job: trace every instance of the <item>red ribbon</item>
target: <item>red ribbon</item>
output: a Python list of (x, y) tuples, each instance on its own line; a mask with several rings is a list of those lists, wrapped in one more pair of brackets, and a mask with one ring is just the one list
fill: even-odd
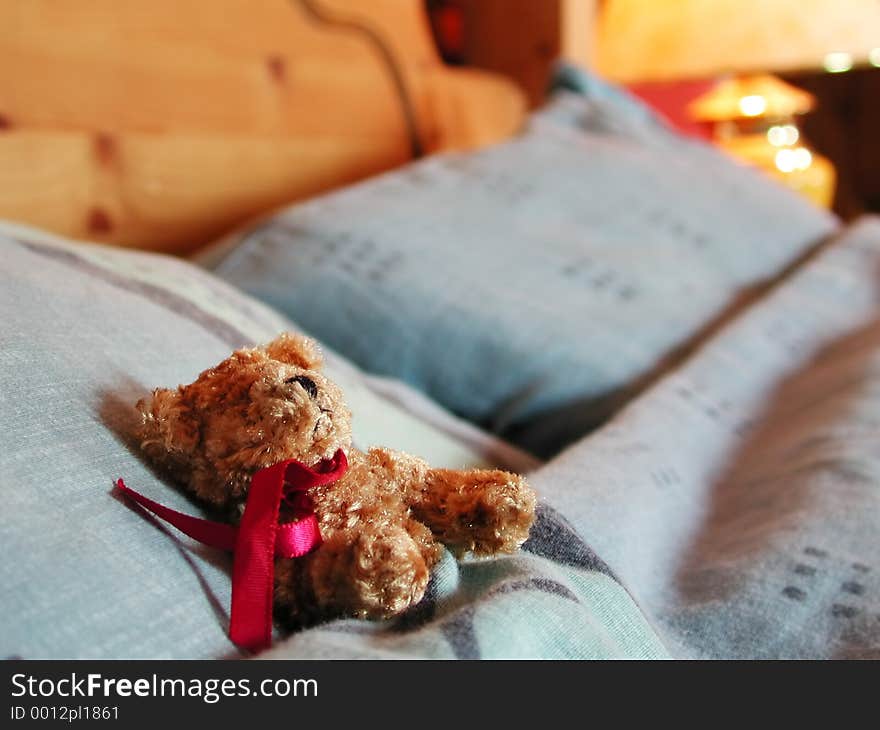
[[(303, 498), (305, 492), (313, 487), (336, 482), (349, 467), (344, 453), (340, 448), (331, 459), (321, 461), (314, 467), (308, 467), (296, 460), (288, 460), (260, 470), (253, 475), (243, 516), (239, 527), (189, 516), (166, 507), (130, 489), (119, 479), (116, 484), (121, 493), (193, 539), (212, 547), (234, 552), (230, 629), (230, 637), (237, 645), (256, 651), (269, 647), (271, 643), (274, 570), (274, 557), (292, 558), (304, 555), (322, 544), (317, 520), (309, 501)], [(294, 522), (278, 525), (279, 510), (282, 499), (290, 501), (304, 516)]]

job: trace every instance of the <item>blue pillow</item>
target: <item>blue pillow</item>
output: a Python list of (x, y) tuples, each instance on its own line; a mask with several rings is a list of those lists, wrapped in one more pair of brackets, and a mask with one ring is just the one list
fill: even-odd
[(554, 68), (550, 84), (550, 93), (567, 91), (583, 96), (592, 103), (614, 107), (617, 117), (628, 118), (638, 124), (653, 124), (665, 128), (666, 122), (652, 108), (626, 89), (603, 79), (590, 71), (574, 64), (562, 61)]
[(743, 290), (770, 279), (835, 229), (836, 219), (758, 172), (738, 165), (705, 144), (682, 138), (650, 118), (625, 113), (617, 103), (565, 94), (531, 118), (527, 131), (509, 142), (476, 152), (433, 157), (358, 185), (288, 209), (223, 242), (203, 259), (222, 277), (284, 311), (325, 342), (372, 372), (403, 378), (459, 414), (545, 457), (599, 424), (667, 360), (731, 305)]

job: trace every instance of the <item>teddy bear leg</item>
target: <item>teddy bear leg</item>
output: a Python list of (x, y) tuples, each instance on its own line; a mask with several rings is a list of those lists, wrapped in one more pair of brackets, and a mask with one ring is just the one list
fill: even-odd
[(355, 616), (363, 618), (382, 618), (398, 614), (422, 598), (428, 582), (429, 569), (417, 543), (403, 526), (378, 523), (332, 533), (316, 551), (302, 560), (283, 561), (284, 565), (276, 567), (276, 602), (289, 616), (291, 623), (300, 624), (319, 618), (339, 616)]
[(527, 538), (534, 516), (536, 497), (521, 476), (498, 470), (478, 470), (464, 471), (441, 469), (432, 469), (427, 472), (424, 488), (418, 495), (417, 500), (412, 506), (415, 516), (430, 527), (439, 540), (457, 552), (461, 553), (470, 551), (478, 555), (515, 551)]

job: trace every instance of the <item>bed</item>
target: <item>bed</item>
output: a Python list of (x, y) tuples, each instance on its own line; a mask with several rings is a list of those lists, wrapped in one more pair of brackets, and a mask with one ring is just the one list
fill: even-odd
[[(247, 656), (227, 638), (231, 559), (150, 521), (113, 495), (115, 478), (178, 510), (200, 509), (138, 456), (132, 404), (152, 387), (187, 381), (231, 351), (294, 329), (317, 337), (354, 413), (356, 445), (388, 444), (421, 455), (439, 466), (497, 465), (527, 474), (541, 499), (531, 536), (517, 555), (489, 560), (442, 558), (422, 602), (391, 622), (338, 620), (291, 634), (278, 632), (265, 658), (873, 658), (880, 656), (880, 565), (877, 561), (878, 484), (877, 323), (880, 220), (869, 217), (848, 225), (703, 144), (682, 138), (626, 93), (591, 77), (582, 94), (560, 93), (526, 117), (517, 92), (492, 75), (458, 75), (438, 65), (417, 12), (392, 21), (386, 2), (367, 21), (348, 3), (266, 3), (258, 17), (229, 0), (225, 17), (179, 23), (176, 37), (155, 12), (127, 15), (95, 0), (81, 22), (94, 28), (123, 24), (147, 55), (90, 90), (102, 115), (60, 128), (77, 107), (59, 92), (54, 109), (8, 76), (16, 112), (1, 108), (0, 167), (6, 176), (0, 201), (0, 407), (4, 415), (0, 468), (3, 607), (0, 654), (26, 658), (237, 658)], [(265, 65), (282, 33), (317, 34), (313, 10), (381, 30), (398, 58), (414, 59), (403, 76), (423, 105), (440, 88), (460, 102), (461, 115), (416, 117), (450, 131), (414, 163), (406, 118), (363, 115), (361, 132), (325, 127), (328, 155), (353, 144), (360, 152), (286, 173), (319, 118), (339, 121), (362, 101), (346, 74), (331, 74), (337, 101), (301, 116), (274, 108), (274, 122), (206, 111), (234, 85), (245, 95), (291, 80), (293, 57)], [(62, 59), (106, 72), (114, 44), (85, 45), (53, 34), (57, 5), (37, 2), (3, 6), (9, 21), (41, 32), (0, 35), (0, 53), (43, 62), (45, 84), (63, 88)], [(200, 58), (206, 103), (176, 110), (168, 130), (147, 129), (172, 85), (118, 109), (119, 84), (164, 67), (187, 47)], [(477, 85), (496, 98), (494, 118), (463, 102)], [(230, 29), (245, 22), (263, 29), (240, 48), (229, 48)], [(342, 42), (344, 51), (381, 64), (356, 33)], [(305, 45), (318, 55), (330, 47), (316, 35)], [(191, 252), (191, 259), (143, 250)], [(492, 128), (464, 124), (470, 113)]]

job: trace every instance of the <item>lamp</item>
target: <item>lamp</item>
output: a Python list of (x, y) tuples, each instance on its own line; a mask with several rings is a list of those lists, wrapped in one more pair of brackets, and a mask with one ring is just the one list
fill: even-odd
[(661, 82), (721, 77), (720, 83), (688, 107), (695, 120), (712, 126), (714, 141), (736, 157), (764, 169), (823, 206), (831, 205), (836, 175), (830, 162), (807, 147), (796, 120), (815, 105), (812, 96), (766, 73), (773, 71), (822, 70), (835, 74), (863, 65), (880, 66), (880, 2), (874, 0), (606, 0), (599, 15), (595, 45), (595, 66), (600, 73), (619, 82)]
[(797, 119), (815, 107), (815, 97), (807, 92), (790, 85), (771, 75), (748, 75), (724, 79), (689, 105), (688, 110), (693, 118), (712, 127), (714, 142), (737, 159), (761, 168), (795, 190), (804, 194), (820, 206), (828, 207), (832, 204), (836, 174), (830, 161), (811, 150), (804, 140)]

